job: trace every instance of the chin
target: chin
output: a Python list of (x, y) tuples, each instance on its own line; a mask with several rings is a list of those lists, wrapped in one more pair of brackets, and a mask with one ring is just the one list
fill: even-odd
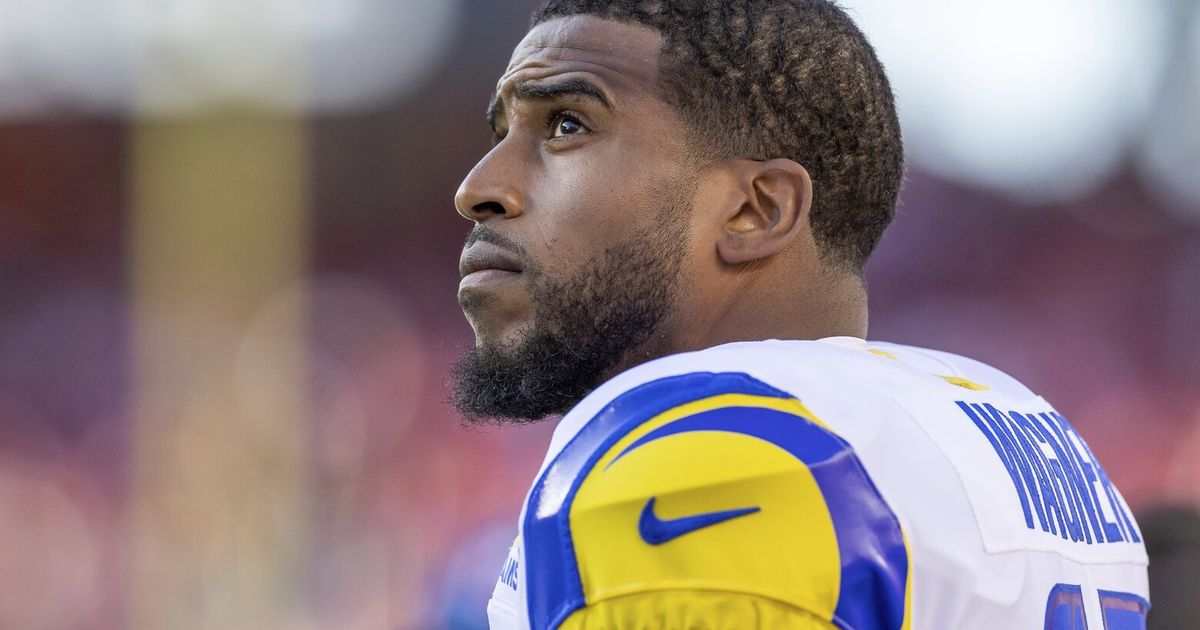
[(516, 323), (502, 324), (477, 322), (473, 320), (471, 322), (475, 339), (474, 347), (479, 352), (489, 354), (506, 354), (513, 351), (523, 337), (522, 331), (524, 327)]

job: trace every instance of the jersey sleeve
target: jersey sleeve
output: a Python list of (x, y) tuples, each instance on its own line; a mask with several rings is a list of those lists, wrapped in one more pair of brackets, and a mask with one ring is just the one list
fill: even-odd
[(703, 373), (673, 376), (646, 383), (617, 397), (588, 422), (547, 468), (531, 490), (523, 524), (530, 628), (740, 628), (744, 627), (851, 628), (858, 630), (903, 630), (909, 627), (910, 554), (899, 522), (848, 444), (808, 411), (800, 401), (743, 373)]

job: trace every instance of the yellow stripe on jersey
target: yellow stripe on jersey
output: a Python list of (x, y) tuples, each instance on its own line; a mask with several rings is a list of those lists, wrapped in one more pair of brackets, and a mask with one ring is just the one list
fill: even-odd
[(835, 630), (835, 626), (829, 621), (773, 600), (751, 597), (739, 594), (690, 590), (686, 591), (660, 591), (622, 596), (601, 601), (575, 611), (559, 628), (563, 630), (661, 630), (665, 628), (683, 628), (690, 630)]
[(729, 393), (709, 397), (679, 405), (642, 423), (627, 434), (612, 447), (597, 463), (597, 468), (604, 468), (610, 465), (613, 459), (632, 444), (647, 434), (667, 424), (685, 417), (720, 408), (733, 407), (755, 407), (780, 411), (802, 417), (828, 430), (828, 426), (821, 421), (796, 398), (785, 398), (737, 393)]
[(949, 376), (939, 375), (942, 379), (951, 384), (974, 391), (985, 391), (990, 389), (990, 386), (978, 383), (966, 378), (954, 376)]

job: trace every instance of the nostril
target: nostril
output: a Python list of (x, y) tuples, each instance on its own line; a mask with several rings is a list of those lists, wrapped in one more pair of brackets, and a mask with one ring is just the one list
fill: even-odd
[(502, 215), (506, 214), (506, 209), (500, 203), (493, 201), (489, 201), (474, 205), (472, 211), (477, 215), (490, 215), (488, 214)]

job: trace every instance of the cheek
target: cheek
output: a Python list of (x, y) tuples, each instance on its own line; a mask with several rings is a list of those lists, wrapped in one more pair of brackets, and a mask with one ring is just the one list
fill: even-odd
[(645, 230), (654, 229), (661, 210), (673, 201), (672, 177), (678, 181), (679, 174), (662, 173), (661, 161), (629, 157), (636, 154), (630, 149), (623, 151), (614, 143), (615, 148), (597, 151), (585, 158), (566, 156), (548, 162), (546, 172), (539, 178), (534, 190), (536, 209), (531, 214), (541, 233), (532, 235), (539, 238), (552, 256), (594, 254), (609, 246), (626, 240)]
[(539, 191), (536, 211), (529, 214), (533, 224), (531, 237), (544, 252), (548, 261), (576, 260), (583, 262), (610, 246), (631, 238), (635, 229), (644, 229), (645, 219), (656, 205), (653, 197), (642, 192), (636, 182), (626, 178), (609, 176), (597, 171), (576, 174), (565, 172), (559, 177), (549, 178)]

